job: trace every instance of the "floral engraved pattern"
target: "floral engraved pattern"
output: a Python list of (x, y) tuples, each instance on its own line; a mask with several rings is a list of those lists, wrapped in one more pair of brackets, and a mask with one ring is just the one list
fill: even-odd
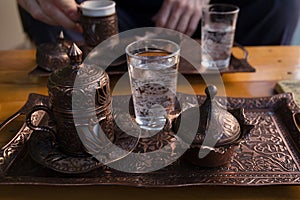
[(251, 137), (243, 143), (240, 147), (241, 151), (235, 158), (231, 166), (234, 170), (241, 172), (242, 171), (248, 171), (258, 172), (266, 170), (276, 172), (284, 172), (288, 171), (293, 172), (298, 170), (295, 162), (290, 154), (288, 149), (280, 135), (279, 131), (274, 123), (272, 113), (253, 112), (246, 114), (247, 118), (251, 119), (250, 123), (255, 126), (251, 133)]
[(106, 39), (113, 35), (117, 34), (118, 30), (117, 18), (116, 13), (112, 15), (103, 17), (86, 17), (82, 16), (80, 20), (82, 25), (85, 30), (84, 35), (86, 42), (89, 46), (95, 46)]
[[(11, 141), (0, 150), (0, 175), (6, 171), (10, 163), (14, 160), (17, 155), (22, 149), (29, 137), (32, 131), (24, 124), (22, 128), (21, 129)], [(32, 115), (32, 123), (34, 124), (39, 123), (42, 118), (43, 114), (42, 116), (41, 112), (38, 112)]]
[(69, 65), (70, 64), (70, 60), (67, 54), (68, 50), (68, 46), (62, 45), (64, 44), (48, 43), (44, 43), (40, 45), (39, 45), (37, 49), (36, 57), (36, 61), (41, 68), (46, 69), (46, 70), (51, 72), (55, 70)]
[[(300, 170), (299, 165), (299, 153), (290, 141), (290, 136), (294, 137), (296, 145), (298, 144), (300, 135), (292, 120), (291, 115), (300, 111), (299, 107), (294, 103), (292, 95), (288, 93), (284, 93), (272, 97), (250, 98), (228, 98), (218, 97), (218, 101), (222, 104), (227, 106), (227, 109), (245, 108), (246, 120), (248, 124), (254, 125), (249, 137), (241, 143), (231, 163), (226, 167), (218, 169), (217, 173), (212, 170), (206, 170), (199, 175), (204, 179), (198, 179), (199, 182), (204, 182), (207, 184), (245, 184), (249, 185), (264, 184), (278, 184), (294, 182), (299, 183)], [(183, 96), (184, 101), (193, 104), (190, 96)], [(205, 97), (198, 96), (199, 104), (203, 103)], [(203, 174), (208, 174), (209, 178), (203, 177)], [(250, 173), (249, 176), (242, 173)], [(218, 176), (216, 179), (212, 177)]]

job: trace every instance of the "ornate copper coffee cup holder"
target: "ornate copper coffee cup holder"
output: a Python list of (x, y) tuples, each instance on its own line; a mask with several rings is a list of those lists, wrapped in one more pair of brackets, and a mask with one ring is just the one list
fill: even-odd
[(118, 33), (117, 14), (113, 14), (109, 16), (99, 17), (89, 17), (81, 15), (80, 19), (80, 23), (85, 31), (83, 32), (87, 45), (94, 47), (111, 36), (112, 36)]
[[(104, 164), (120, 159), (125, 153), (108, 152), (102, 153), (97, 151), (103, 151), (118, 140), (115, 136), (115, 126), (112, 114), (112, 102), (110, 94), (109, 77), (102, 68), (96, 65), (86, 64), (82, 63), (82, 51), (73, 43), (68, 54), (70, 62), (68, 66), (63, 67), (52, 72), (48, 80), (49, 105), (36, 105), (27, 113), (26, 120), (28, 127), (35, 131), (31, 139), (29, 150), (34, 160), (54, 170), (67, 173), (82, 173), (96, 168)], [(38, 111), (42, 111), (46, 112), (49, 122), (45, 125), (39, 125), (32, 123), (33, 119), (33, 114)], [(122, 136), (124, 144), (119, 144), (128, 152), (132, 151), (133, 144), (137, 140)], [(97, 160), (92, 156), (96, 156)], [(119, 137), (123, 134), (118, 134)]]

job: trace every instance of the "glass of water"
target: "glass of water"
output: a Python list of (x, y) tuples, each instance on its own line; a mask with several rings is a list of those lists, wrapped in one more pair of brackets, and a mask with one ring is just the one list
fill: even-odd
[(239, 9), (237, 6), (228, 4), (210, 4), (212, 5), (205, 6), (202, 10), (202, 23), (201, 54), (201, 65), (209, 69), (220, 69), (227, 68), (230, 63), (231, 51), (233, 44), (237, 18), (238, 18)]
[(169, 40), (159, 39), (147, 39), (136, 41), (128, 45), (126, 48), (127, 61), (131, 87), (135, 116), (136, 121), (142, 129), (151, 130), (162, 130), (166, 122), (166, 117), (170, 112), (174, 110), (174, 106), (176, 94), (179, 57), (180, 48), (178, 44)]

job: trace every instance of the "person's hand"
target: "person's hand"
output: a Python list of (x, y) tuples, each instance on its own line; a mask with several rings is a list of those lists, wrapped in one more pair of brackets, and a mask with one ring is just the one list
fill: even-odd
[(164, 0), (162, 6), (158, 12), (153, 18), (154, 23), (158, 27), (169, 28), (181, 32), (190, 36), (196, 31), (197, 27), (202, 15), (202, 11), (201, 10), (203, 6), (209, 3), (209, 0)]
[(53, 25), (62, 26), (68, 29), (79, 31), (81, 31), (81, 26), (77, 23), (75, 22), (78, 20), (79, 16), (77, 9), (77, 5), (75, 1), (76, 0), (18, 0), (19, 5), (21, 6), (28, 12), (32, 15), (32, 17), (38, 20), (48, 24)]

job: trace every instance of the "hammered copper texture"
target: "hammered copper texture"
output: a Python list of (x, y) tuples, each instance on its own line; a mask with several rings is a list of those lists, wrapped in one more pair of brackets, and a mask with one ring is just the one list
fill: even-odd
[[(7, 156), (8, 152), (19, 151), (16, 144), (28, 137), (30, 135), (25, 133), (26, 127), (18, 133), (20, 137), (18, 137), (10, 144), (0, 151), (0, 169), (7, 169), (1, 171), (0, 180), (1, 184), (31, 184), (54, 185), (126, 185), (144, 187), (172, 187), (196, 185), (231, 185), (246, 186), (269, 185), (294, 184), (299, 185), (300, 181), (300, 158), (298, 146), (299, 146), (299, 131), (297, 127), (294, 123), (293, 115), (300, 112), (300, 110), (294, 102), (291, 94), (281, 94), (270, 97), (256, 98), (218, 98), (218, 101), (223, 104), (227, 103), (228, 109), (233, 109), (243, 107), (245, 110), (246, 119), (247, 123), (256, 125), (251, 131), (249, 137), (238, 147), (232, 160), (227, 166), (212, 169), (197, 167), (191, 165), (180, 159), (167, 167), (151, 173), (136, 174), (120, 172), (104, 166), (86, 173), (74, 175), (59, 173), (42, 166), (34, 162), (28, 154), (26, 148), (26, 143), (19, 143), (25, 146), (23, 150), (18, 153), (18, 157), (14, 160)], [(186, 102), (194, 103), (192, 99), (189, 95), (179, 95)], [(114, 101), (118, 104), (124, 103), (123, 97), (114, 97)], [(199, 101), (202, 103), (205, 97), (198, 96)]]

